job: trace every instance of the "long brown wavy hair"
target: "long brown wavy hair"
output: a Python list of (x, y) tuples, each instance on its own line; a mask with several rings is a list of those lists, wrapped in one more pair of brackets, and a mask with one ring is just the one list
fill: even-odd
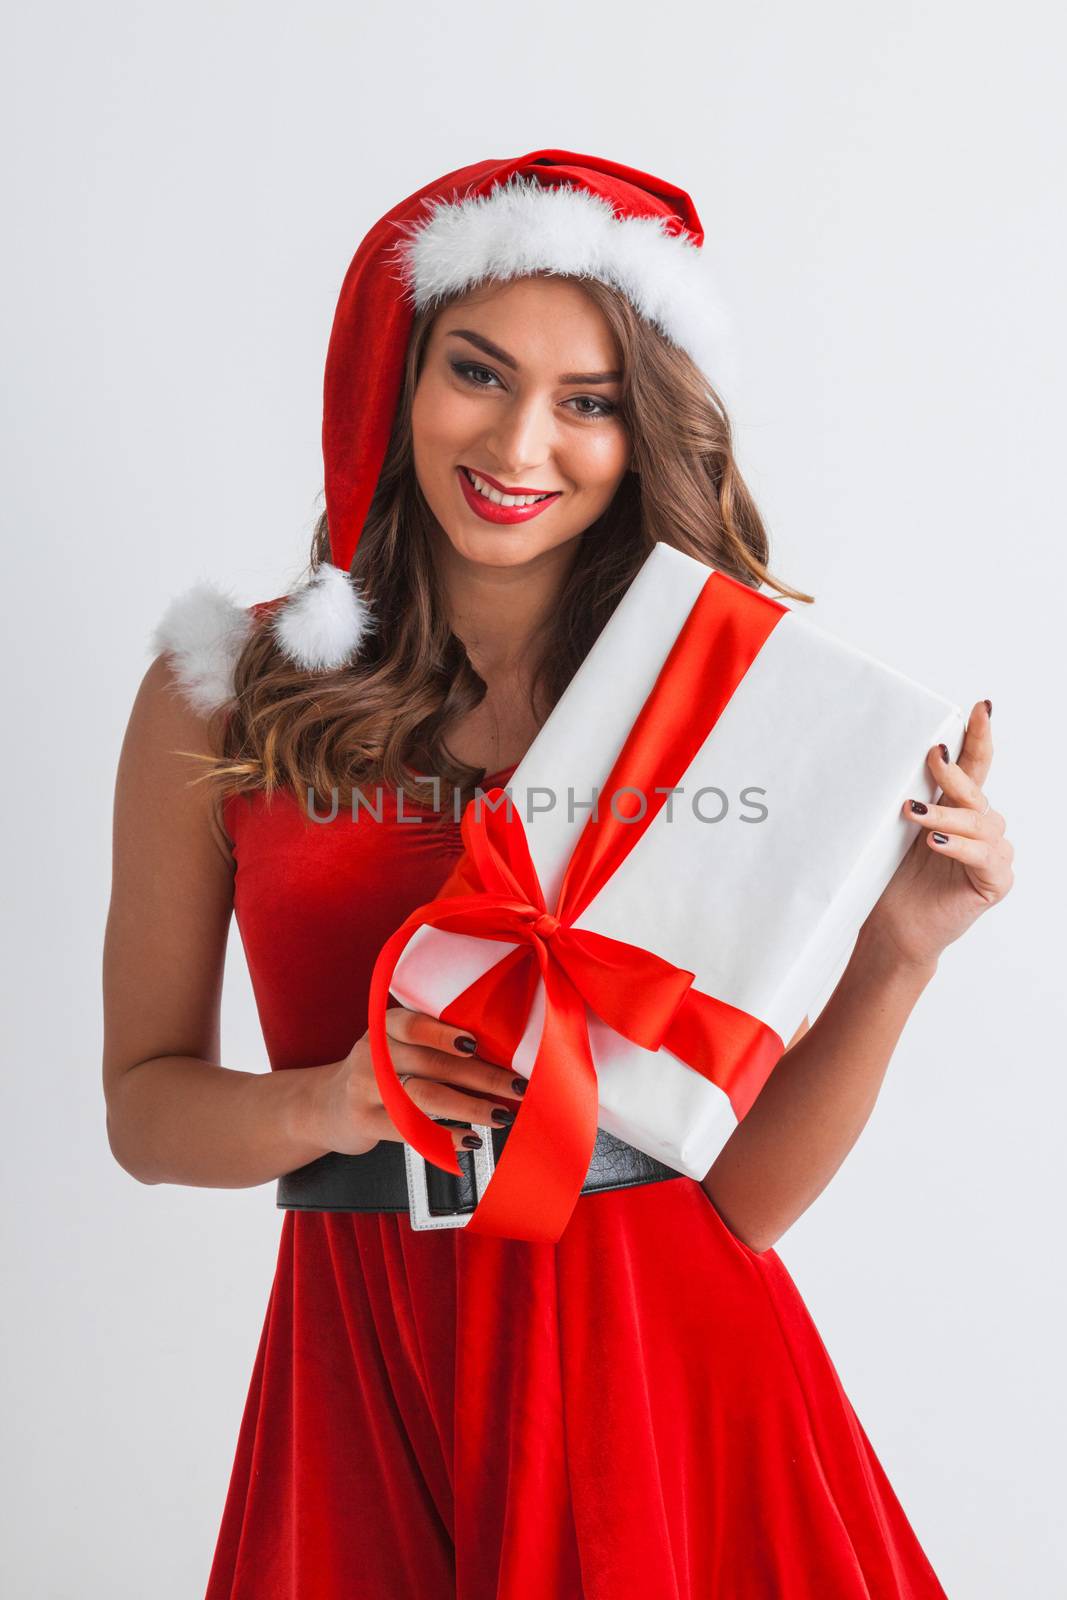
[[(435, 524), (414, 473), (410, 410), (433, 318), (462, 295), (454, 295), (415, 316), (390, 445), (350, 572), (373, 609), (374, 625), (355, 664), (309, 673), (283, 655), (269, 626), (254, 627), (235, 668), (235, 698), (219, 711), (218, 757), (201, 756), (219, 801), (230, 794), (287, 789), (307, 803), (380, 783), (419, 806), (437, 807), (445, 820), (472, 797), (487, 771), (456, 760), (447, 749), (448, 730), (481, 701), (488, 690), (444, 613), (431, 542)], [(638, 315), (622, 293), (594, 279), (580, 284), (604, 315), (619, 345), (623, 378), (619, 409), (632, 443), (633, 461), (609, 506), (582, 535), (536, 660), (530, 703), (554, 707), (643, 562), (660, 541), (752, 587), (768, 584), (779, 595), (810, 604), (813, 597), (780, 582), (767, 571), (768, 535), (735, 461), (730, 421), (717, 392), (689, 357)], [(308, 572), (331, 560), (326, 512), (315, 526)], [(414, 774), (436, 773), (441, 785), (436, 797)]]

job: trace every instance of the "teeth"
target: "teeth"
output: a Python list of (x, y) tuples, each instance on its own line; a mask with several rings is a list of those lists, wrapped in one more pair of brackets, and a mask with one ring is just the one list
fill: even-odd
[(538, 502), (549, 497), (548, 495), (532, 495), (518, 496), (502, 494), (472, 472), (464, 468), (466, 475), (478, 492), (493, 503), (506, 507), (524, 507)]

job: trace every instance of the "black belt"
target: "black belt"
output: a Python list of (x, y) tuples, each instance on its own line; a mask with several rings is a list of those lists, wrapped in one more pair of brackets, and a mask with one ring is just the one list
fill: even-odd
[[(409, 1212), (414, 1227), (462, 1226), (462, 1219), (473, 1212), (487, 1180), (488, 1151), (456, 1151), (462, 1174), (459, 1178), (435, 1166), (398, 1141), (383, 1140), (366, 1154), (353, 1156), (330, 1152), (278, 1179), (276, 1207), (296, 1210), (374, 1212)], [(582, 1194), (678, 1178), (679, 1172), (599, 1128)], [(491, 1134), (492, 1160), (498, 1158), (511, 1131), (510, 1126), (478, 1131)], [(425, 1175), (425, 1195), (419, 1198), (422, 1171)]]

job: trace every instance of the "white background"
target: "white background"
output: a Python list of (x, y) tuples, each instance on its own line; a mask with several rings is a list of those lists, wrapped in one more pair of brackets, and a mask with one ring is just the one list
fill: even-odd
[[(670, 178), (694, 195), (737, 327), (740, 373), (729, 399), (741, 464), (772, 530), (773, 570), (819, 597), (812, 619), (965, 706), (991, 695), (997, 752), (988, 788), (1017, 848), (1015, 890), (947, 953), (908, 1025), (871, 1122), (837, 1178), (779, 1246), (905, 1509), (953, 1600), (1065, 1594), (1062, 1445), (1063, 811), (1063, 226), (1062, 20), (1052, 4), (741, 5), (380, 7), (305, 4), (74, 5), (19, 7), (1, 67), (5, 520), (7, 1033), (3, 1078), (5, 1531), (0, 1586), (10, 1596), (191, 1600), (205, 1585), (281, 1227), (272, 1186), (237, 1192), (138, 1186), (109, 1157), (100, 1080), (100, 950), (107, 905), (113, 768), (154, 625), (172, 594), (207, 576), (248, 602), (282, 593), (303, 567), (320, 491), (321, 368), (337, 292), (357, 241), (387, 207), (445, 170), (547, 146), (594, 152)], [(267, 1068), (236, 933), (223, 1020), (226, 1066)]]

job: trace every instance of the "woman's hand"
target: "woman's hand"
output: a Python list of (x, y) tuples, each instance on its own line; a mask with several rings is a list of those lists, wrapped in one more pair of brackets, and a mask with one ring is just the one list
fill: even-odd
[[(469, 1126), (449, 1130), (457, 1149), (477, 1148), (483, 1141), (470, 1131), (470, 1123), (506, 1125), (514, 1115), (514, 1104), (502, 1109), (498, 1104), (501, 1098), (513, 1102), (525, 1091), (525, 1080), (476, 1056), (476, 1041), (445, 1022), (400, 1006), (387, 1009), (385, 1026), (398, 1075), (411, 1074), (403, 1087), (415, 1104), (428, 1116), (461, 1121)], [(308, 1129), (326, 1150), (355, 1155), (366, 1153), (382, 1139), (397, 1141), (402, 1139), (381, 1101), (370, 1052), (369, 1033), (365, 1033), (342, 1061), (322, 1077)], [(465, 1049), (459, 1041), (470, 1040)], [(493, 1110), (503, 1113), (494, 1119)]]
[(981, 913), (1002, 899), (1013, 885), (1013, 848), (1005, 834), (1005, 817), (989, 806), (983, 787), (991, 765), (993, 751), (988, 702), (982, 700), (973, 707), (958, 763), (949, 763), (944, 745), (931, 748), (928, 763), (942, 791), (937, 805), (905, 800), (902, 812), (921, 830), (866, 922), (865, 930), (880, 935), (909, 965), (934, 965), (944, 948), (967, 930)]

